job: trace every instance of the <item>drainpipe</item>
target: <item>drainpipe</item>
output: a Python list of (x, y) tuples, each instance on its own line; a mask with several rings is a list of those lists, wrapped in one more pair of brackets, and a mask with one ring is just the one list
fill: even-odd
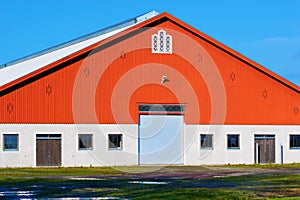
[(280, 148), (281, 156), (281, 164), (283, 164), (283, 144), (280, 144)]

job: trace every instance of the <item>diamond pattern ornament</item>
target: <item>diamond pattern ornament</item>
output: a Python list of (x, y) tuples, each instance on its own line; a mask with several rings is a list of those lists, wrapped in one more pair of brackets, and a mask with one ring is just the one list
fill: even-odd
[(202, 55), (200, 53), (196, 56), (198, 57), (198, 62), (201, 62), (202, 60)]
[(52, 89), (51, 85), (49, 83), (46, 87), (46, 93), (48, 96), (53, 92)]
[(299, 115), (299, 108), (297, 107), (295, 107), (293, 112), (296, 117)]
[(236, 78), (236, 74), (233, 72), (231, 72), (230, 77), (231, 81), (233, 82)]
[(268, 92), (265, 88), (262, 93), (262, 96), (265, 100), (268, 96)]
[(84, 70), (84, 74), (86, 78), (89, 76), (90, 72), (88, 68), (86, 67)]
[(7, 112), (10, 114), (13, 112), (14, 108), (13, 104), (10, 102), (7, 106)]

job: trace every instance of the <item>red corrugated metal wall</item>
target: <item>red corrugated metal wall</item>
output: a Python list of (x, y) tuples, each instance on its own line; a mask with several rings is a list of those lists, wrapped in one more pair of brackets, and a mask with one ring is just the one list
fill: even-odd
[[(0, 97), (0, 123), (104, 123), (108, 124), (119, 123), (138, 123), (138, 103), (171, 104), (182, 103), (186, 104), (185, 123), (194, 124), (300, 124), (300, 98), (299, 91), (295, 90), (260, 71), (237, 57), (230, 55), (220, 48), (183, 28), (179, 21), (177, 25), (168, 20), (155, 27), (144, 31), (125, 40), (118, 42), (102, 50), (98, 50), (83, 59), (78, 57), (59, 66), (47, 74), (37, 75), (20, 87), (14, 88)], [(173, 54), (153, 54), (150, 49), (151, 43), (151, 36), (161, 29), (166, 30), (168, 34), (173, 35)], [(161, 80), (162, 76), (167, 76), (170, 81), (162, 84)]]

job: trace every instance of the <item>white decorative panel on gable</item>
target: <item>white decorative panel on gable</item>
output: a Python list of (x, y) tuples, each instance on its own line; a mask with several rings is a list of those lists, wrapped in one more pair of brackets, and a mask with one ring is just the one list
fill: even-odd
[(159, 30), (157, 34), (152, 35), (152, 53), (159, 53), (172, 54), (172, 36), (165, 33), (167, 32), (163, 30)]

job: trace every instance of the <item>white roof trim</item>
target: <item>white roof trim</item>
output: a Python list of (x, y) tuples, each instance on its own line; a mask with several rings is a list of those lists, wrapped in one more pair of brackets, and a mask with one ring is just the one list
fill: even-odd
[(4, 85), (30, 73), (35, 71), (52, 63), (72, 54), (103, 40), (123, 31), (137, 24), (147, 20), (157, 15), (159, 13), (153, 11), (146, 14), (136, 18), (136, 23), (102, 34), (83, 41), (80, 41), (71, 45), (58, 49), (49, 52), (32, 58), (27, 60), (22, 61), (0, 69), (0, 86), (4, 86)]

